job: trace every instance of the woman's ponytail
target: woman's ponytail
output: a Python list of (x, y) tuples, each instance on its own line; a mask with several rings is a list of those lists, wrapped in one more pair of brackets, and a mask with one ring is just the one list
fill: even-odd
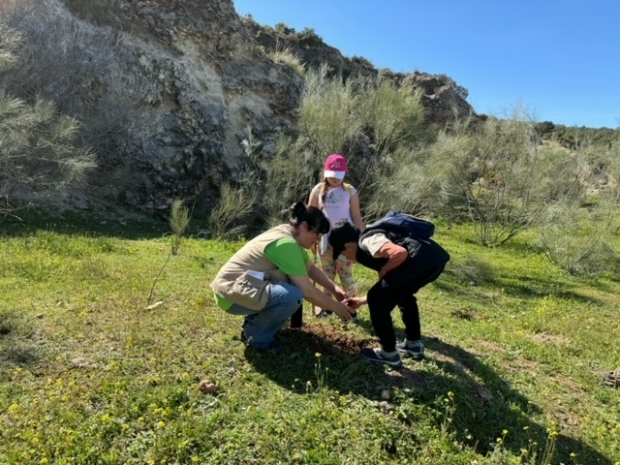
[(309, 230), (324, 234), (328, 233), (330, 229), (330, 225), (329, 221), (321, 209), (313, 206), (306, 206), (304, 202), (298, 201), (289, 208), (291, 215), (290, 224), (296, 228), (297, 228), (304, 222), (306, 222)]

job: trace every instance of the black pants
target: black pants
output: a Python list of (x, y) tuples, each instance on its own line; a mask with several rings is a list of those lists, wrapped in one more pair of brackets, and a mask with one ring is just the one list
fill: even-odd
[(405, 332), (408, 340), (421, 340), (421, 331), (419, 309), (415, 295), (421, 288), (437, 279), (442, 273), (450, 256), (441, 248), (437, 249), (437, 243), (430, 247), (422, 247), (419, 254), (411, 259), (416, 261), (416, 265), (407, 267), (411, 272), (411, 277), (402, 284), (394, 285), (383, 279), (372, 286), (367, 295), (369, 311), (375, 332), (380, 341), (383, 350), (391, 352), (395, 350), (396, 339), (391, 314), (392, 310), (398, 305), (405, 328)]
[(303, 325), (303, 300), (296, 312), (291, 316), (290, 321), (290, 327), (293, 328), (301, 328)]

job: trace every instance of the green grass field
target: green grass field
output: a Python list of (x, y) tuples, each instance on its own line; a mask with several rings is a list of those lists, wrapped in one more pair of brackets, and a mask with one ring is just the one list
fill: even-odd
[[(314, 319), (308, 304), (303, 329), (282, 331), (285, 355), (256, 354), (239, 341), (241, 318), (228, 315), (215, 307), (208, 285), (215, 272), (241, 244), (186, 237), (177, 256), (172, 256), (155, 285), (152, 301), (164, 303), (147, 310), (147, 300), (155, 279), (171, 250), (165, 224), (72, 223), (58, 220), (40, 226), (0, 222), (0, 464), (515, 464), (620, 464), (620, 390), (604, 385), (603, 375), (620, 367), (620, 283), (609, 279), (589, 280), (570, 276), (551, 264), (523, 238), (497, 250), (480, 247), (469, 226), (438, 227), (437, 238), (453, 255), (446, 274), (419, 294), (427, 357), (423, 363), (406, 360), (404, 370), (395, 371), (363, 361), (358, 350), (376, 344), (366, 308), (361, 309), (361, 324), (345, 326), (333, 319)], [(358, 267), (356, 275), (363, 291), (373, 283), (373, 274)], [(215, 393), (202, 393), (198, 384), (205, 380), (215, 384)], [(400, 338), (403, 334), (397, 310), (394, 314)]]

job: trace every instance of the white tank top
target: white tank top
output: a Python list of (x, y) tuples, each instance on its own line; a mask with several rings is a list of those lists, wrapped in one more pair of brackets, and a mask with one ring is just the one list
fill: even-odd
[[(357, 193), (356, 189), (351, 186), (351, 194), (350, 196), (348, 189), (341, 185), (337, 187), (332, 187), (328, 186), (326, 191), (321, 186), (325, 187), (325, 183), (319, 183), (312, 190), (312, 194), (317, 195), (319, 208), (323, 210), (324, 213), (329, 220), (332, 227), (344, 221), (353, 224), (350, 209), (350, 205), (351, 196)], [(325, 203), (322, 198), (325, 191)]]

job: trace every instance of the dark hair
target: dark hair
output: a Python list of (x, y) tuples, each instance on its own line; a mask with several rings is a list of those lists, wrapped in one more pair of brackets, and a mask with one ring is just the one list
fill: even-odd
[(325, 204), (326, 197), (327, 195), (327, 191), (329, 187), (329, 185), (328, 178), (324, 178), (324, 183), (322, 187), (322, 191), (321, 202), (324, 206)]
[[(319, 192), (322, 192), (320, 199), (322, 204), (325, 205), (325, 203), (327, 196), (327, 192), (330, 185), (327, 177), (325, 177), (323, 182), (319, 189)], [(340, 187), (346, 191), (348, 190), (345, 186), (345, 182), (341, 183), (339, 187)]]
[(296, 228), (300, 226), (302, 222), (306, 222), (308, 226), (308, 230), (316, 232), (320, 234), (327, 234), (330, 230), (330, 225), (329, 221), (321, 209), (313, 206), (306, 206), (304, 202), (299, 201), (290, 207), (291, 217), (290, 224)]
[(346, 243), (352, 242), (357, 243), (360, 236), (360, 231), (348, 222), (346, 222), (330, 231), (329, 242), (333, 249), (333, 257), (336, 261), (344, 249)]

